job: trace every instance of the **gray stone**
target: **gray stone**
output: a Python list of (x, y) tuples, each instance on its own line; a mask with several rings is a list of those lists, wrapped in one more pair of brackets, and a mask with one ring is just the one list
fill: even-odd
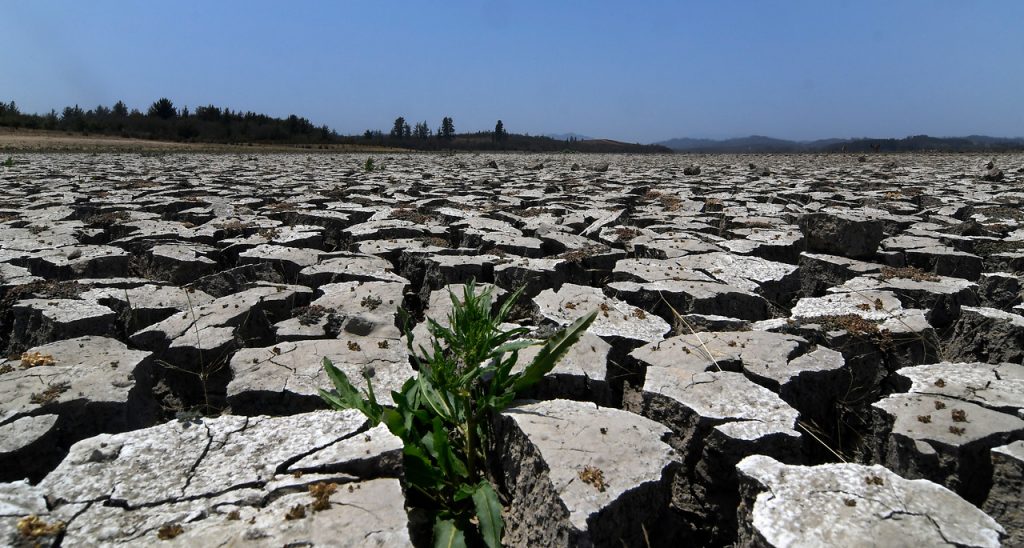
[[(50, 415), (28, 415), (0, 424), (0, 478), (6, 481), (30, 478), (40, 478), (56, 465), (62, 453), (54, 448), (56, 444), (56, 427), (60, 417), (51, 413)], [(0, 510), (0, 516), (4, 512)]]
[(307, 267), (315, 265), (319, 262), (319, 251), (312, 249), (266, 244), (262, 244), (239, 253), (239, 264), (248, 264), (269, 263), (279, 270), (287, 279), (296, 279), (300, 271)]
[(1024, 316), (987, 307), (965, 307), (961, 309), (960, 319), (954, 324), (951, 335), (944, 343), (944, 356), (951, 361), (981, 361), (991, 363), (999, 363), (1003, 362), (1020, 363), (1024, 357)]
[[(573, 345), (555, 366), (529, 393), (521, 396), (544, 400), (551, 399), (565, 399), (591, 401), (603, 406), (611, 406), (617, 399), (613, 393), (612, 380), (622, 373), (619, 365), (609, 360), (611, 346), (599, 337), (589, 332), (584, 332), (577, 343)], [(516, 364), (513, 368), (513, 372), (520, 372), (534, 359), (542, 347), (538, 345), (521, 350)]]
[(227, 401), (234, 413), (248, 415), (268, 413), (279, 414), (294, 414), (327, 407), (319, 395), (319, 389), (332, 390), (333, 386), (324, 371), (322, 360), (326, 358), (345, 373), (353, 384), (362, 389), (366, 388), (365, 374), (370, 374), (378, 400), (390, 403), (392, 391), (398, 391), (404, 382), (415, 374), (410, 366), (405, 346), (399, 338), (371, 336), (342, 336), (338, 339), (283, 342), (271, 347), (241, 349), (230, 360), (231, 381), (227, 386)]
[(884, 270), (878, 275), (867, 275), (854, 278), (838, 286), (829, 289), (829, 293), (839, 293), (850, 292), (860, 294), (878, 290), (891, 292), (898, 297), (903, 305), (908, 308), (928, 310), (926, 316), (930, 324), (936, 327), (947, 327), (959, 317), (962, 306), (973, 306), (978, 304), (976, 284), (963, 279), (935, 276), (936, 279), (916, 279), (904, 277), (887, 276), (888, 271)]
[(315, 288), (330, 283), (357, 281), (378, 281), (400, 283), (409, 283), (406, 279), (394, 273), (390, 263), (378, 257), (354, 254), (332, 256), (324, 259), (319, 264), (303, 268), (299, 275), (299, 283)]
[(627, 390), (624, 400), (624, 408), (668, 426), (673, 431), (667, 440), (683, 459), (683, 470), (673, 478), (672, 506), (686, 515), (698, 528), (686, 531), (686, 535), (695, 542), (706, 544), (729, 542), (735, 528), (735, 516), (732, 512), (739, 500), (734, 467), (741, 459), (752, 454), (765, 454), (790, 462), (798, 462), (801, 452), (801, 438), (796, 430), (798, 413), (774, 393), (752, 382), (739, 373), (727, 372), (695, 373), (682, 367), (669, 365), (648, 367), (642, 387), (637, 391)]
[[(173, 542), (187, 546), (214, 540), (262, 545), (316, 539), (322, 542), (343, 527), (366, 531), (358, 539), (374, 545), (409, 544), (403, 500), (397, 480), (364, 480), (396, 474), (401, 443), (382, 428), (363, 432), (364, 418), (357, 412), (322, 411), (293, 417), (226, 417), (173, 422), (125, 434), (98, 436), (76, 444), (62, 464), (39, 484), (55, 508), (51, 513), (68, 523), (64, 542), (77, 545), (137, 543), (143, 539), (156, 539), (160, 527), (178, 525), (183, 531)], [(316, 513), (310, 506), (314, 499), (304, 492), (311, 483), (340, 483), (331, 499), (330, 509)], [(327, 474), (293, 475), (293, 463), (326, 451), (343, 460), (321, 459), (313, 469), (333, 470)], [(305, 506), (306, 518), (287, 521), (283, 516), (295, 505)], [(363, 509), (354, 513), (351, 503)]]
[(275, 332), (278, 342), (311, 338), (336, 338), (347, 334), (363, 336), (370, 335), (387, 338), (397, 338), (401, 336), (398, 326), (398, 310), (403, 300), (406, 284), (387, 282), (345, 282), (321, 286), (317, 292), (318, 296), (307, 308), (293, 310), (294, 317), (275, 324)]
[(799, 269), (802, 296), (809, 297), (815, 297), (823, 295), (828, 288), (840, 285), (845, 282), (864, 274), (879, 272), (883, 265), (881, 265), (838, 256), (803, 252), (799, 257)]
[(213, 301), (214, 297), (200, 290), (163, 285), (144, 284), (129, 288), (111, 287), (95, 288), (80, 294), (83, 300), (94, 301), (111, 309), (117, 313), (117, 323), (127, 332), (132, 333), (161, 321), (177, 313), (185, 312)]
[(547, 546), (551, 545), (610, 546), (623, 542), (629, 545), (642, 545), (646, 530), (656, 532), (669, 498), (669, 470), (675, 455), (671, 448), (661, 440), (668, 430), (659, 424), (624, 411), (564, 400), (525, 404), (506, 410), (498, 419), (498, 439), (502, 440), (500, 463), (511, 499), (505, 515), (506, 529), (503, 544), (519, 546)]
[(851, 258), (862, 258), (874, 255), (884, 236), (884, 225), (880, 220), (858, 217), (849, 212), (812, 213), (800, 216), (799, 225), (804, 238), (805, 247), (808, 251), (838, 255)]
[(15, 352), (29, 347), (60, 340), (89, 335), (104, 336), (113, 333), (116, 314), (109, 308), (93, 302), (70, 299), (27, 299), (16, 302), (11, 309), (13, 324), (7, 352)]
[(617, 299), (606, 297), (600, 289), (572, 284), (563, 284), (559, 291), (545, 290), (534, 298), (540, 316), (545, 320), (561, 326), (568, 325), (583, 315), (595, 310), (599, 311), (596, 320), (589, 328), (590, 332), (606, 339), (620, 339), (637, 343), (645, 343), (661, 340), (671, 327), (662, 319), (641, 310)]
[(1004, 542), (1004, 546), (1016, 546), (1024, 544), (1024, 512), (1020, 503), (1021, 494), (1024, 490), (1024, 441), (1017, 441), (1010, 444), (991, 449), (991, 458), (993, 469), (993, 486), (981, 508), (1006, 529), (1009, 536)]
[[(652, 282), (613, 282), (606, 285), (608, 292), (616, 297), (644, 310), (649, 311), (674, 324), (679, 323), (676, 315), (697, 314), (719, 315), (744, 320), (758, 321), (770, 317), (770, 305), (764, 298), (749, 291), (716, 282), (676, 280), (663, 280)], [(687, 332), (686, 326), (676, 325), (676, 332)]]
[[(53, 364), (24, 368), (16, 361), (0, 361), (0, 366), (9, 365), (15, 370), (0, 375), (0, 428), (10, 429), (12, 424), (26, 417), (41, 417), (19, 423), (25, 437), (18, 436), (17, 461), (25, 467), (3, 467), (0, 476), (4, 479), (38, 478), (61, 458), (71, 443), (101, 432), (117, 432), (143, 426), (153, 419), (155, 412), (153, 400), (148, 394), (152, 364), (149, 352), (131, 350), (121, 342), (107, 338), (87, 336), (51, 343), (31, 349), (30, 354), (52, 359)], [(37, 440), (45, 437), (51, 443), (31, 443), (29, 430), (37, 433)], [(44, 416), (56, 416), (56, 420), (48, 426), (51, 421)]]
[(216, 270), (217, 262), (212, 256), (217, 249), (210, 246), (190, 244), (166, 244), (154, 246), (150, 252), (150, 261), (159, 279), (167, 280), (176, 285), (187, 284), (212, 273)]
[(939, 395), (921, 394), (893, 394), (872, 405), (872, 410), (875, 415), (875, 444), (872, 458), (905, 477), (929, 479), (950, 488), (972, 503), (981, 504), (984, 500), (991, 482), (992, 467), (989, 457), (989, 449), (1024, 437), (1024, 420), (1011, 415), (991, 410), (968, 402)]
[(739, 508), (739, 545), (780, 547), (785, 546), (946, 546), (999, 547), (1005, 530), (993, 519), (942, 486), (923, 480), (907, 480), (878, 465), (828, 464), (810, 467), (786, 465), (766, 456), (749, 456), (737, 465), (743, 498)]
[(973, 403), (990, 409), (1024, 417), (1024, 366), (1016, 364), (958, 363), (943, 362), (899, 369), (896, 374), (907, 386), (907, 390), (912, 393), (941, 395)]
[(239, 266), (202, 277), (185, 287), (203, 291), (217, 298), (223, 297), (246, 290), (255, 285), (284, 283), (284, 279), (280, 273), (274, 269), (272, 265), (264, 263)]

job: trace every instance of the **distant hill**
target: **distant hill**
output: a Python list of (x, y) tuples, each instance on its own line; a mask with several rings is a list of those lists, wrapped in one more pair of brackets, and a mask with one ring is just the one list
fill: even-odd
[(887, 152), (933, 151), (962, 152), (976, 152), (1018, 150), (1024, 150), (1024, 138), (1003, 138), (974, 135), (963, 137), (932, 137), (925, 135), (910, 136), (902, 139), (888, 138), (825, 139), (813, 141), (796, 141), (753, 135), (753, 136), (721, 140), (684, 138), (671, 139), (657, 143), (678, 152), (705, 153), (785, 153), (808, 152), (867, 152), (877, 150)]
[(456, 134), (453, 140), (436, 147), (432, 143), (400, 142), (395, 146), (406, 146), (410, 148), (427, 149), (440, 148), (458, 150), (499, 150), (537, 152), (561, 152), (565, 151), (603, 153), (672, 153), (670, 148), (656, 144), (648, 144), (628, 143), (606, 139), (567, 140), (541, 136), (530, 136), (519, 134), (509, 134), (503, 142), (495, 142), (490, 132)]
[(567, 133), (556, 133), (544, 134), (541, 136), (557, 140), (561, 140), (563, 141), (573, 139), (580, 141), (588, 140), (592, 140), (595, 138), (593, 137), (571, 132)]

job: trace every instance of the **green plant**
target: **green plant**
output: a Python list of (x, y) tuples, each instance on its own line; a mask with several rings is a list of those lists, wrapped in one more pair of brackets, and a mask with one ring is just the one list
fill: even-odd
[[(533, 385), (552, 369), (595, 319), (597, 311), (587, 314), (543, 342), (524, 338), (526, 328), (501, 329), (522, 289), (515, 292), (495, 314), (492, 310), (492, 287), (477, 293), (473, 281), (466, 285), (461, 302), (451, 293), (453, 307), (447, 328), (429, 318), (430, 348), (414, 349), (406, 312), (402, 311), (409, 349), (418, 374), (405, 382), (400, 391), (391, 393), (395, 406), (382, 405), (376, 400), (369, 372), (363, 372), (368, 388), (360, 393), (342, 372), (326, 358), (322, 362), (335, 388), (333, 392), (320, 391), (321, 397), (336, 409), (358, 409), (375, 425), (382, 422), (403, 441), (405, 479), (411, 505), (423, 508), (432, 515), (435, 546), (463, 546), (481, 541), (491, 548), (499, 547), (503, 526), (499, 497), (486, 475), (486, 448), (491, 446), (491, 425), (496, 414), (507, 407), (521, 391)], [(544, 344), (534, 360), (519, 373), (512, 373), (520, 349), (539, 344)]]
[(364, 171), (369, 172), (375, 171), (374, 170), (374, 161), (372, 157), (368, 158), (367, 158), (364, 164)]
[(13, 157), (8, 157), (1, 165), (5, 167), (13, 167), (15, 164)]

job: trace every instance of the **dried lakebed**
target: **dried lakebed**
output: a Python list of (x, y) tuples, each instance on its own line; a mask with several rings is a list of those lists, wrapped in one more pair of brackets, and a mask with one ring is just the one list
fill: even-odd
[(37, 154), (0, 172), (0, 413), (0, 544), (53, 545), (411, 545), (423, 531), (406, 511), (401, 479), (401, 444), (383, 427), (370, 428), (356, 412), (328, 412), (316, 391), (329, 385), (319, 361), (326, 356), (354, 379), (369, 371), (383, 399), (413, 373), (397, 311), (404, 307), (419, 321), (412, 331), (422, 343), (425, 317), (446, 321), (449, 291), (475, 278), (503, 295), (526, 286), (512, 320), (541, 336), (593, 309), (599, 317), (562, 363), (523, 401), (497, 417), (491, 470), (506, 506), (504, 543), (512, 546), (883, 545), (1024, 545), (1024, 303), (1024, 156), (955, 155), (777, 156), (377, 155), (373, 172), (362, 170), (366, 155), (198, 155)]

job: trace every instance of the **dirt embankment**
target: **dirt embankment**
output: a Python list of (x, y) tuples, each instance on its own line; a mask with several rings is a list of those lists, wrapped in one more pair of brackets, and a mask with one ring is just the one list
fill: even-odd
[(102, 135), (95, 135), (67, 132), (0, 127), (0, 152), (201, 152), (378, 152), (395, 150), (383, 147), (341, 144), (324, 145), (308, 144), (266, 144), (244, 143), (238, 144), (188, 143), (150, 140)]

